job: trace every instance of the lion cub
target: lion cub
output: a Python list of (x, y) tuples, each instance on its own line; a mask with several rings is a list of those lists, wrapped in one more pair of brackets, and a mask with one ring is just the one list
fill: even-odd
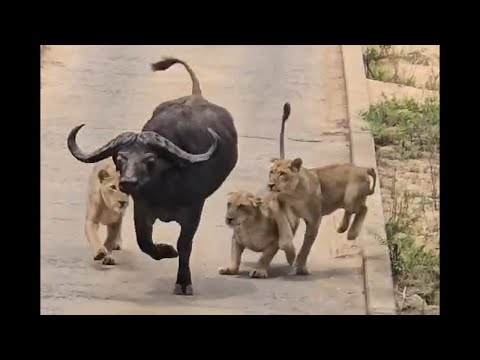
[[(89, 179), (87, 207), (85, 229), (86, 236), (95, 253), (94, 260), (102, 260), (103, 265), (115, 265), (115, 261), (112, 255), (112, 250), (120, 250), (122, 242), (121, 231), (122, 221), (126, 210), (129, 204), (129, 196), (119, 190), (119, 177), (112, 159), (107, 159), (96, 164), (95, 165)], [(98, 232), (100, 224), (107, 226), (107, 236), (105, 241), (99, 239)]]
[[(280, 203), (291, 208), (294, 213), (306, 222), (306, 230), (304, 241), (295, 261), (296, 274), (305, 275), (310, 273), (306, 265), (307, 258), (317, 235), (322, 216), (330, 214), (338, 209), (345, 209), (343, 219), (337, 231), (342, 234), (349, 228), (351, 216), (356, 214), (347, 235), (348, 240), (356, 239), (362, 227), (367, 212), (366, 197), (373, 194), (376, 182), (376, 174), (373, 168), (360, 167), (350, 164), (339, 164), (310, 169), (304, 168), (302, 158), (297, 158), (293, 160), (283, 159), (272, 159), (272, 163), (270, 170), (268, 188), (273, 192), (278, 193), (277, 198)], [(371, 189), (369, 175), (374, 180)]]
[[(228, 194), (228, 199), (226, 216), (225, 221), (227, 225), (233, 229), (231, 253), (231, 266), (220, 268), (219, 273), (223, 275), (231, 275), (238, 274), (242, 254), (245, 248), (257, 252), (262, 252), (262, 255), (258, 261), (254, 269), (250, 271), (249, 276), (253, 278), (266, 278), (268, 274), (267, 270), (273, 258), (279, 249), (279, 229), (275, 217), (274, 211), (278, 211), (273, 194), (266, 193), (262, 198), (247, 191), (237, 191)], [(286, 218), (289, 228), (288, 230), (294, 235), (299, 225), (299, 219), (288, 209), (282, 209), (282, 215)], [(288, 264), (292, 265), (295, 258), (295, 250), (293, 246), (284, 249)]]
[[(264, 278), (268, 276), (267, 269), (280, 247), (285, 253), (287, 261), (291, 266), (295, 259), (296, 252), (293, 243), (293, 239), (299, 224), (299, 218), (289, 209), (282, 206), (277, 202), (275, 193), (269, 192), (257, 197), (248, 191), (229, 192), (227, 208), (226, 222), (233, 230), (231, 257), (231, 266), (226, 268), (220, 268), (219, 273), (224, 275), (237, 274), (241, 260), (242, 251), (247, 248), (253, 251), (263, 253), (254, 270), (250, 271), (250, 277), (259, 278)], [(291, 113), (290, 103), (284, 103), (280, 134), (280, 156), (284, 159), (284, 142), (285, 124)]]

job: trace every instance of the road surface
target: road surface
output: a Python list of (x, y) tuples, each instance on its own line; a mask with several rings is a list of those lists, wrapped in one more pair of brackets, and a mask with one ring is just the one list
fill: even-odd
[[(51, 46), (44, 51), (41, 75), (41, 314), (366, 314), (361, 258), (354, 243), (334, 231), (343, 214), (337, 212), (324, 219), (309, 259), (312, 275), (305, 277), (290, 275), (283, 253), (279, 252), (273, 260), (270, 279), (249, 279), (248, 272), (260, 255), (245, 250), (240, 276), (223, 276), (218, 274), (218, 268), (229, 264), (231, 231), (224, 223), (227, 192), (242, 189), (256, 191), (263, 187), (267, 178), (269, 159), (278, 155), (278, 135), (283, 103), (289, 101), (293, 109), (287, 125), (286, 155), (302, 157), (306, 166), (321, 166), (336, 162), (350, 162), (345, 89), (340, 46), (199, 46)], [(71, 156), (66, 146), (67, 133), (76, 125), (86, 123), (78, 137), (79, 146), (87, 150), (95, 149), (123, 131), (138, 131), (149, 118), (154, 108), (163, 101), (190, 94), (192, 83), (183, 67), (177, 64), (165, 72), (152, 73), (148, 64), (160, 60), (162, 56), (175, 56), (188, 62), (199, 78), (204, 96), (209, 100), (227, 108), (234, 117), (239, 135), (239, 158), (237, 166), (220, 189), (206, 201), (202, 219), (194, 241), (191, 259), (192, 278), (195, 295), (190, 297), (173, 295), (178, 259), (154, 260), (140, 251), (136, 243), (131, 205), (126, 216), (123, 231), (125, 249), (116, 253), (117, 267), (107, 267), (95, 262), (83, 231), (86, 200), (87, 179), (93, 165), (80, 163)], [(154, 227), (154, 241), (175, 245), (179, 230), (178, 224), (157, 222)], [(304, 228), (303, 223), (294, 240), (298, 250), (301, 245)]]

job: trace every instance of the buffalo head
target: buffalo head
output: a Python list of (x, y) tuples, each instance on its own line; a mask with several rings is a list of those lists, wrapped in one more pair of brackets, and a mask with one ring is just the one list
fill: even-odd
[(120, 175), (119, 187), (125, 194), (133, 194), (141, 187), (148, 183), (152, 177), (157, 177), (173, 166), (175, 162), (170, 160), (165, 156), (161, 156), (166, 152), (178, 159), (182, 159), (187, 162), (194, 163), (206, 161), (210, 159), (218, 146), (219, 136), (215, 131), (209, 128), (207, 129), (213, 138), (213, 143), (205, 153), (199, 154), (192, 154), (182, 149), (157, 133), (149, 131), (144, 131), (139, 133), (129, 132), (124, 132), (100, 148), (90, 153), (83, 152), (78, 146), (76, 142), (76, 136), (79, 131), (85, 124), (82, 124), (72, 129), (67, 140), (68, 147), (72, 155), (78, 160), (85, 163), (94, 163), (102, 160), (108, 157), (112, 156)]

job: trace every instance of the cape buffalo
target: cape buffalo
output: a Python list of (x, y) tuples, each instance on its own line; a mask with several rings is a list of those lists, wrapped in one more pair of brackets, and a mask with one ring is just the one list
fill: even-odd
[[(137, 242), (141, 250), (156, 260), (178, 257), (179, 263), (174, 293), (180, 295), (193, 295), (189, 261), (192, 248), (192, 241), (200, 221), (205, 200), (219, 188), (236, 166), (238, 155), (237, 133), (232, 116), (226, 109), (210, 102), (203, 98), (198, 79), (188, 64), (181, 60), (173, 58), (166, 58), (151, 65), (153, 71), (162, 71), (177, 63), (182, 64), (188, 72), (193, 83), (191, 95), (162, 103), (154, 110), (151, 119), (147, 121), (140, 133), (124, 132), (97, 150), (90, 153), (82, 152), (76, 142), (76, 136), (83, 124), (72, 129), (68, 137), (68, 148), (74, 157), (83, 163), (95, 163), (111, 155), (120, 174), (120, 187), (122, 191), (132, 196), (134, 203), (134, 220)], [(175, 221), (180, 225), (181, 229), (177, 242), (177, 252), (171, 245), (153, 242), (152, 235), (153, 225), (156, 219), (166, 222)]]

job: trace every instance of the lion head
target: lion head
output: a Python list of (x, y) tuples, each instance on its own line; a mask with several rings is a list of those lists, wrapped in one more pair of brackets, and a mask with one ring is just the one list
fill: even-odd
[(293, 160), (285, 159), (279, 159), (275, 158), (271, 160), (272, 164), (270, 168), (268, 187), (269, 190), (274, 192), (293, 191), (297, 187), (299, 180), (299, 173), (302, 166), (303, 162), (301, 158), (297, 158)]
[(258, 215), (259, 208), (262, 203), (262, 198), (258, 197), (251, 193), (247, 191), (228, 192), (227, 199), (227, 208), (225, 222), (230, 227), (234, 227), (240, 225), (246, 221), (252, 219)]
[(129, 204), (129, 199), (128, 195), (124, 193), (119, 190), (119, 176), (114, 166), (112, 165), (102, 169), (98, 171), (98, 176), (100, 185), (99, 188), (101, 197), (105, 205), (108, 209), (113, 210), (119, 213), (124, 213)]

